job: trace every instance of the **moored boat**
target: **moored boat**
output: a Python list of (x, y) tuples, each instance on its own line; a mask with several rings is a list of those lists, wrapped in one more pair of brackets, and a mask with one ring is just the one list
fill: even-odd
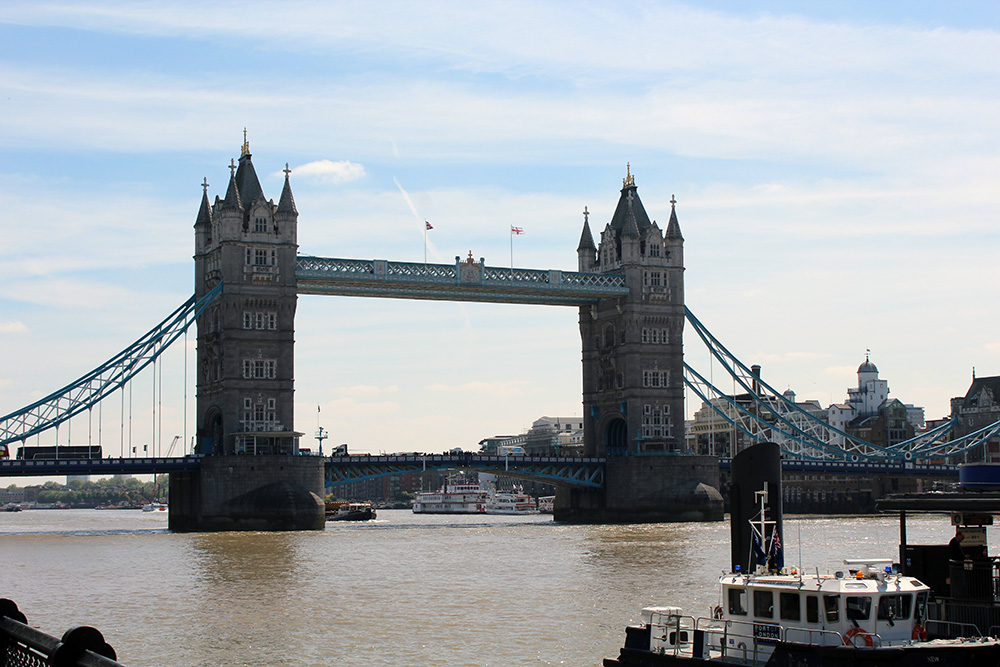
[(520, 515), (529, 514), (538, 514), (539, 510), (535, 500), (530, 496), (517, 489), (509, 492), (496, 492), (488, 498), (485, 510), (487, 514)]
[(369, 502), (348, 502), (344, 503), (326, 503), (326, 521), (367, 521), (377, 518), (377, 514), (375, 510)]
[(417, 492), (412, 508), (413, 513), (456, 514), (474, 514), (486, 512), (487, 492), (477, 483), (454, 483), (449, 480), (443, 487), (434, 492)]
[[(642, 610), (642, 622), (626, 628), (626, 640), (617, 658), (604, 660), (605, 667), (635, 666), (714, 667), (733, 665), (780, 667), (826, 667), (868, 665), (968, 667), (1000, 664), (1000, 642), (972, 628), (931, 616), (933, 589), (915, 577), (903, 574), (892, 559), (844, 559), (846, 573), (810, 574), (783, 565), (780, 508), (780, 471), (776, 444), (744, 451), (733, 460), (733, 563), (731, 571), (719, 577), (719, 603), (705, 615), (686, 613), (678, 606), (648, 607)], [(735, 499), (736, 491), (745, 494), (752, 483), (758, 490), (752, 495), (760, 511), (749, 517), (748, 503)], [(775, 463), (775, 471), (760, 471), (760, 462)]]
[(168, 510), (168, 506), (164, 503), (154, 502), (143, 504), (142, 511), (147, 512), (164, 512)]
[(554, 502), (555, 496), (540, 496), (538, 499), (538, 509), (540, 513), (552, 514), (554, 510)]

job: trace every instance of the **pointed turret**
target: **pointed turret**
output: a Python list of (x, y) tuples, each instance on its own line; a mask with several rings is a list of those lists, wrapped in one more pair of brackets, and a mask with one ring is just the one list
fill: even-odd
[(276, 212), (280, 214), (297, 216), (297, 211), (290, 186), (289, 176), (291, 172), (287, 163), (284, 171), (285, 175), (285, 179), (283, 189), (281, 194)]
[[(235, 179), (239, 192), (241, 202), (249, 209), (251, 204), (257, 200), (266, 200), (251, 160), (251, 154), (246, 152), (240, 157), (239, 166), (235, 175)], [(244, 150), (248, 151), (248, 146), (244, 145)]]
[(595, 264), (597, 251), (589, 225), (589, 212), (585, 205), (584, 216), (584, 224), (579, 244), (577, 249), (578, 257), (578, 271), (588, 271), (592, 270)]
[(210, 228), (212, 219), (211, 214), (211, 208), (207, 194), (208, 183), (206, 178), (203, 184), (203, 196), (195, 225), (195, 228)]
[(675, 209), (676, 199), (672, 194), (671, 205), (671, 213), (666, 232), (666, 238), (669, 240), (683, 240)]
[(231, 161), (230, 170), (231, 168), (231, 177), (224, 200), (222, 202), (221, 210), (240, 210), (242, 207), (241, 200), (235, 174), (235, 164)]
[(627, 229), (628, 235), (638, 236), (644, 233), (651, 224), (648, 216), (637, 193), (634, 177), (630, 172), (630, 165), (627, 165), (627, 175), (623, 180), (620, 198), (610, 224), (616, 235), (619, 240)]

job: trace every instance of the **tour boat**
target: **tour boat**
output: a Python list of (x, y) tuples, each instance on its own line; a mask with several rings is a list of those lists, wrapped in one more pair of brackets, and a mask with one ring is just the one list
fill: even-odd
[(554, 510), (554, 502), (555, 496), (540, 496), (538, 499), (538, 509), (540, 513), (552, 514)]
[(449, 481), (440, 490), (433, 492), (417, 492), (412, 508), (413, 513), (458, 514), (473, 514), (486, 512), (487, 492), (477, 483), (453, 483)]
[(534, 514), (538, 514), (539, 510), (533, 498), (518, 489), (510, 492), (496, 492), (488, 498), (486, 506), (486, 514), (492, 514), (515, 515)]
[(163, 512), (167, 511), (168, 507), (166, 503), (151, 502), (143, 505), (142, 510), (145, 512), (152, 512), (156, 511)]
[[(772, 508), (777, 508), (779, 519), (767, 519), (768, 485), (754, 494), (761, 511), (747, 521), (750, 530), (738, 531), (735, 523), (746, 516), (734, 506), (732, 531), (735, 556), (745, 545), (746, 569), (738, 563), (719, 579), (720, 593), (719, 604), (703, 616), (687, 614), (678, 606), (648, 607), (642, 610), (641, 623), (626, 627), (626, 639), (617, 659), (604, 659), (604, 667), (720, 667), (733, 664), (760, 667), (828, 667), (866, 665), (972, 667), (1000, 665), (1000, 641), (991, 637), (983, 638), (973, 626), (929, 617), (931, 588), (913, 576), (901, 575), (891, 559), (844, 559), (845, 571), (832, 574), (808, 573), (784, 566), (780, 535), (780, 492)], [(732, 478), (738, 477), (734, 458)], [(780, 489), (780, 467), (776, 477)]]
[(326, 503), (326, 521), (365, 521), (377, 518), (377, 514), (371, 503), (365, 502), (348, 502), (344, 503)]

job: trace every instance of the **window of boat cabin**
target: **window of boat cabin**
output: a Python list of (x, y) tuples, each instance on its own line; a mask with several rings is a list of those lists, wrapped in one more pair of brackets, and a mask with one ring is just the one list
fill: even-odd
[(773, 618), (774, 614), (773, 605), (773, 592), (768, 590), (756, 590), (753, 592), (754, 608), (754, 615), (759, 618)]
[(819, 623), (819, 600), (817, 595), (806, 595), (806, 621), (809, 623)]
[(854, 621), (870, 619), (870, 614), (872, 603), (871, 597), (867, 596), (845, 596), (846, 606), (846, 619)]
[(745, 589), (732, 587), (734, 588), (728, 588), (728, 609), (730, 615), (747, 615), (746, 604), (746, 593)]
[(915, 610), (915, 615), (918, 621), (923, 621), (926, 617), (926, 608), (929, 594), (926, 592), (922, 592), (917, 595)]
[(824, 610), (827, 622), (832, 623), (839, 623), (840, 595), (823, 595), (823, 602)]
[(783, 620), (799, 621), (801, 619), (800, 598), (799, 593), (787, 592), (781, 592), (779, 595), (779, 617)]
[(877, 620), (893, 620), (908, 619), (910, 615), (911, 602), (912, 598), (912, 594), (900, 594), (898, 595), (884, 595), (879, 598), (877, 613)]

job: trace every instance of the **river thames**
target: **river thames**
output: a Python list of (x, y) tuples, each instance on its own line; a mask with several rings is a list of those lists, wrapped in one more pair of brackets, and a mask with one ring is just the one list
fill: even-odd
[[(57, 636), (73, 625), (91, 625), (101, 630), (123, 664), (133, 667), (194, 666), (450, 666), (507, 667), (544, 665), (595, 666), (618, 653), (627, 623), (637, 621), (642, 606), (672, 604), (694, 614), (706, 614), (718, 601), (717, 576), (729, 567), (729, 522), (600, 526), (571, 526), (552, 523), (550, 516), (419, 516), (405, 510), (383, 510), (372, 523), (329, 523), (325, 532), (178, 534), (168, 532), (166, 513), (83, 510), (32, 510), (0, 514), (2, 597), (13, 598), (32, 626)], [(898, 522), (895, 517), (785, 517), (785, 563), (827, 573), (843, 568), (844, 557), (888, 557), (898, 560)], [(946, 516), (909, 518), (909, 543), (944, 544), (953, 533)], [(991, 533), (991, 554), (999, 551)]]

